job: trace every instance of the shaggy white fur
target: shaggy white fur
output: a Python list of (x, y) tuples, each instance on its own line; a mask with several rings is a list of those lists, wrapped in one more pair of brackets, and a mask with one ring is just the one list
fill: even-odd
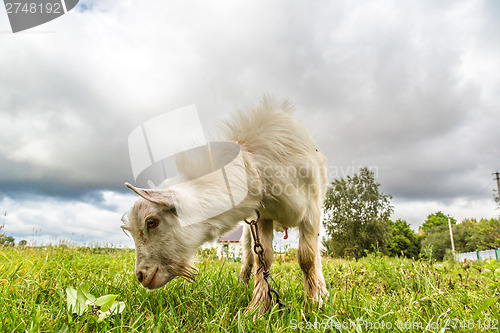
[[(266, 265), (271, 268), (273, 256), (273, 228), (298, 227), (299, 234), (298, 262), (304, 274), (305, 289), (308, 300), (321, 305), (323, 297), (327, 292), (321, 269), (320, 244), (319, 234), (321, 209), (327, 185), (325, 158), (318, 150), (311, 135), (292, 115), (293, 107), (289, 102), (278, 104), (270, 98), (264, 98), (257, 107), (241, 113), (225, 124), (223, 139), (237, 144), (241, 152), (239, 163), (232, 163), (225, 166), (232, 192), (248, 193), (239, 203), (228, 209), (221, 203), (227, 200), (227, 184), (216, 179), (216, 173), (210, 173), (203, 177), (192, 177), (192, 158), (185, 157), (178, 160), (179, 178), (173, 183), (167, 181), (161, 189), (141, 189), (126, 185), (141, 197), (124, 216), (124, 228), (132, 234), (136, 248), (136, 275), (143, 286), (150, 289), (159, 288), (176, 276), (193, 279), (195, 270), (188, 263), (191, 257), (204, 242), (212, 240), (235, 227), (241, 220), (253, 217), (255, 208), (260, 211), (262, 217), (259, 223), (259, 235), (264, 249)], [(268, 309), (271, 301), (261, 271), (256, 276), (251, 309), (259, 308), (261, 314)], [(242, 237), (244, 249), (240, 279), (248, 283), (255, 260), (252, 250), (252, 241), (248, 227)], [(195, 219), (197, 223), (183, 223), (183, 219)], [(213, 211), (222, 212), (216, 216), (211, 216)]]

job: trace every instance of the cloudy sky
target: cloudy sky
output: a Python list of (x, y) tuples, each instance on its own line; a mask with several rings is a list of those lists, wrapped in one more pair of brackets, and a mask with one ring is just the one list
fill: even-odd
[(495, 0), (475, 1), (398, 1), (288, 1), (148, 1), (81, 1), (76, 8), (60, 18), (25, 32), (12, 34), (6, 12), (0, 8), (0, 219), (9, 235), (39, 243), (60, 241), (132, 244), (119, 228), (121, 216), (136, 199), (122, 184), (133, 181), (127, 146), (128, 135), (139, 124), (165, 112), (195, 103), (207, 134), (216, 133), (216, 124), (234, 111), (255, 105), (266, 92), (279, 98), (291, 98), (297, 107), (297, 116), (312, 132), (328, 160), (329, 180), (350, 174), (362, 165), (374, 168), (384, 193), (393, 195), (394, 218), (405, 218), (416, 230), (428, 215), (440, 210), (457, 218), (499, 216), (492, 198), (495, 185), (492, 173), (500, 169), (500, 19), (500, 2)]

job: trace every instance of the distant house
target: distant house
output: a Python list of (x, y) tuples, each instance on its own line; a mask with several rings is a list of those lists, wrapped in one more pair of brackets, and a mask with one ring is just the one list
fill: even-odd
[(242, 254), (242, 247), (240, 241), (241, 236), (243, 231), (243, 226), (239, 226), (238, 228), (225, 234), (218, 238), (217, 243), (217, 253), (219, 259), (228, 258), (236, 259), (237, 257), (241, 258)]

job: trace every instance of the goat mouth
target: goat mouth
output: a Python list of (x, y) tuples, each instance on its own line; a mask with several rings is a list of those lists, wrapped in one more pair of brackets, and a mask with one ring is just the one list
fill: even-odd
[(147, 279), (142, 282), (142, 286), (150, 290), (157, 289), (165, 285), (170, 281), (175, 278), (183, 278), (190, 282), (194, 282), (196, 276), (198, 272), (195, 268), (189, 265), (170, 262), (166, 267), (157, 266), (153, 273)]
[(159, 267), (157, 267), (154, 273), (146, 284), (143, 284), (144, 287), (150, 290), (161, 288), (174, 278), (175, 276), (172, 275), (166, 272)]
[(155, 282), (158, 272), (159, 268), (157, 267), (153, 274), (146, 280), (143, 281), (142, 284), (144, 287), (150, 289), (154, 289), (159, 288), (155, 286)]

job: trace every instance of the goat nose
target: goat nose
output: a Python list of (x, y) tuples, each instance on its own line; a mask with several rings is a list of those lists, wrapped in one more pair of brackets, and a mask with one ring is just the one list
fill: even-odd
[(141, 270), (140, 270), (136, 272), (136, 277), (138, 280), (138, 281), (142, 283), (143, 279), (144, 279), (144, 275), (145, 275), (143, 271)]

